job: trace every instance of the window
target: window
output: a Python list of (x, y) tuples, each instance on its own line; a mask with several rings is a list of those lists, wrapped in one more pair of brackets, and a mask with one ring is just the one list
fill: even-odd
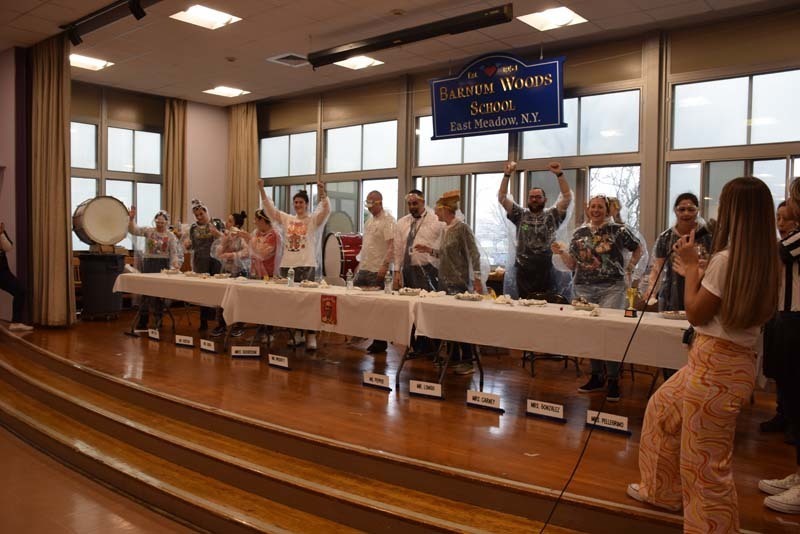
[(564, 120), (568, 126), (564, 128), (522, 132), (522, 159), (530, 159), (585, 155), (638, 152), (639, 148), (639, 89), (564, 100)]
[(436, 140), (431, 140), (433, 133), (432, 116), (418, 117), (417, 138), (417, 166), (425, 166), (481, 162), (496, 161), (505, 161), (508, 157), (508, 134), (504, 133)]
[[(524, 189), (521, 193), (520, 200), (523, 204), (527, 203), (528, 192), (534, 187), (543, 189), (547, 198), (547, 208), (555, 204), (561, 192), (557, 179), (552, 172), (548, 171), (533, 171), (528, 174), (528, 179)], [(573, 192), (573, 202), (577, 199), (577, 169), (563, 169), (564, 176)]]
[(97, 126), (93, 124), (89, 124), (74, 122), (70, 122), (71, 144), (71, 166), (75, 168), (90, 169), (97, 169), (96, 143), (96, 136)]
[(462, 176), (435, 176), (437, 177), (421, 178), (421, 188), (418, 181), (417, 188), (423, 191), (425, 198), (425, 202), (427, 206), (433, 207), (438, 199), (446, 192), (458, 189), (461, 193), (462, 201), (466, 196), (462, 184)]
[(564, 121), (568, 127), (542, 130), (532, 130), (523, 132), (522, 153), (522, 159), (530, 159), (569, 156), (578, 155), (578, 98), (564, 99)]
[(600, 167), (590, 168), (589, 177), (589, 198), (599, 195), (604, 195), (608, 197), (616, 197), (620, 202), (621, 209), (620, 214), (622, 221), (638, 231), (639, 227), (640, 203), (639, 187), (640, 168), (637, 164), (628, 166), (610, 167)]
[[(108, 180), (105, 181), (106, 195), (114, 197), (121, 201), (125, 206), (129, 210), (133, 204), (133, 187), (134, 183), (130, 181), (114, 180)], [(124, 247), (129, 250), (133, 248), (130, 236), (126, 236), (118, 245)], [(140, 221), (142, 217), (137, 212), (137, 224), (142, 225)]]
[(373, 191), (381, 192), (383, 209), (388, 212), (396, 219), (398, 214), (398, 178), (390, 178), (388, 179), (375, 179), (362, 181), (361, 187), (362, 191), (361, 196), (362, 221), (361, 228), (370, 214), (364, 204), (368, 194)]
[(473, 203), (474, 223), (473, 227), (476, 240), (482, 252), (486, 254), (490, 265), (507, 265), (508, 250), (514, 235), (509, 233), (506, 223), (506, 214), (504, 209), (497, 200), (497, 194), (503, 177), (503, 173), (488, 173), (474, 175), (474, 198)]
[(161, 134), (151, 132), (109, 127), (107, 131), (108, 139), (108, 159), (107, 170), (112, 171), (147, 174), (160, 174), (161, 154)]
[(329, 173), (390, 168), (396, 167), (397, 136), (397, 120), (337, 128), (326, 130), (325, 172)]
[[(97, 196), (97, 179), (71, 177), (71, 210), (73, 214), (78, 206), (82, 203)], [(73, 251), (85, 251), (89, 249), (89, 246), (81, 241), (73, 231), (72, 238)]]
[(265, 178), (312, 175), (316, 173), (316, 143), (317, 135), (315, 131), (260, 139), (260, 177)]
[(673, 149), (680, 149), (785, 142), (800, 140), (800, 103), (795, 96), (796, 90), (800, 83), (800, 70), (678, 85), (674, 87), (673, 110)]
[(708, 185), (706, 191), (706, 196), (704, 197), (706, 220), (712, 219), (716, 219), (719, 202), (719, 197), (722, 189), (727, 182), (733, 179), (744, 175), (745, 162), (741, 160), (736, 161), (721, 161), (708, 163)]

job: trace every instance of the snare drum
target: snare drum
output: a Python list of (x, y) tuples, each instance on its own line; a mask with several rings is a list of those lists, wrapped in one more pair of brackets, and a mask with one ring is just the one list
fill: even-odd
[(344, 280), (349, 269), (355, 274), (359, 263), (356, 256), (360, 253), (362, 245), (362, 235), (357, 233), (345, 234), (338, 233), (330, 233), (325, 237), (323, 252), (323, 273), (327, 282), (333, 285), (344, 285)]
[(85, 201), (78, 206), (73, 215), (73, 229), (80, 240), (89, 245), (114, 245), (123, 240), (128, 233), (129, 215), (128, 210), (122, 202), (116, 198), (109, 196), (101, 196)]

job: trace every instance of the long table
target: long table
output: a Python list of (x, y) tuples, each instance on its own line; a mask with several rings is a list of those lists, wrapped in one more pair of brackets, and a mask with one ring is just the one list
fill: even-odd
[[(206, 306), (222, 306), (227, 323), (242, 322), (328, 332), (387, 340), (402, 345), (407, 345), (414, 323), (418, 334), (435, 338), (492, 346), (614, 361), (620, 361), (637, 319), (625, 318), (621, 310), (600, 309), (596, 318), (585, 312), (576, 312), (570, 305), (523, 306), (500, 305), (487, 300), (478, 302), (460, 301), (452, 297), (420, 298), (346, 289), (338, 287), (316, 288), (287, 287), (256, 280), (230, 280), (191, 278), (180, 275), (148, 274), (123, 274), (118, 277), (113, 290), (187, 301)], [(654, 312), (644, 316), (625, 362), (677, 369), (686, 363), (687, 351), (681, 342), (684, 330), (689, 326), (688, 321), (664, 319)], [(322, 323), (322, 295), (336, 296), (336, 324)]]
[[(415, 315), (417, 333), (430, 337), (476, 344), (612, 361), (620, 361), (638, 318), (624, 318), (622, 310), (600, 309), (597, 317), (589, 316), (589, 312), (577, 311), (570, 305), (521, 306), (495, 303), (487, 300), (476, 302), (447, 299), (425, 299), (417, 304)], [(683, 331), (690, 327), (686, 320), (663, 319), (658, 313), (645, 313), (625, 361), (631, 363), (677, 369), (687, 362), (687, 350), (682, 344)]]

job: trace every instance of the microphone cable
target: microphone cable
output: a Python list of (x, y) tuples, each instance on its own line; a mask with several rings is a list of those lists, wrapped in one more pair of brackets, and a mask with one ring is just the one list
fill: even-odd
[[(572, 481), (577, 471), (588, 448), (589, 443), (599, 418), (599, 415), (603, 410), (607, 401), (607, 396), (602, 401), (600, 407), (597, 411), (598, 415), (594, 419), (590, 427), (582, 449), (577, 459), (574, 467), (568, 479), (560, 492), (538, 534), (543, 534), (546, 528), (549, 524), (558, 506), (561, 502), (565, 493)], [(634, 337), (645, 314), (645, 309), (642, 309), (636, 324), (629, 338), (620, 363), (620, 369), (624, 364)], [(655, 289), (658, 285), (658, 281), (673, 251), (670, 249), (660, 269), (656, 278), (656, 283), (650, 288), (649, 293), (645, 302), (645, 307), (652, 297)]]

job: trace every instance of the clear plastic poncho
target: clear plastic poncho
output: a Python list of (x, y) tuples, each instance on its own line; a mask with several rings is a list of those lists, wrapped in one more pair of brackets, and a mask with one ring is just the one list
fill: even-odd
[[(413, 239), (409, 241), (411, 225), (405, 222), (413, 219), (409, 214), (399, 219), (395, 227), (394, 250), (394, 269), (400, 272), (402, 277), (402, 283), (404, 287), (424, 289), (428, 291), (438, 291), (439, 287), (438, 277), (439, 265), (439, 259), (426, 253), (413, 250), (415, 245), (424, 245), (434, 249), (439, 249), (444, 225), (438, 218), (432, 208), (425, 206), (425, 213), (417, 220), (418, 228)], [(417, 260), (418, 265), (414, 265), (415, 258), (422, 258)], [(409, 265), (405, 264), (405, 259), (409, 259)]]
[(282, 255), (282, 243), (279, 232), (275, 228), (271, 228), (266, 232), (262, 232), (257, 228), (250, 233), (248, 246), (250, 261), (250, 278), (262, 279), (266, 276), (273, 277), (278, 269)]
[(438, 290), (452, 294), (466, 292), (474, 292), (474, 280), (477, 276), (481, 284), (481, 293), (486, 293), (486, 281), (488, 277), (489, 263), (487, 254), (481, 250), (470, 227), (464, 221), (464, 214), (458, 209), (455, 219), (443, 230), (439, 251), (439, 259)]
[[(509, 245), (503, 287), (503, 293), (514, 298), (519, 298), (519, 289), (517, 285), (517, 255), (520, 244), (520, 229), (510, 220), (506, 211), (502, 204), (497, 203), (495, 213), (499, 223), (505, 227), (508, 237), (507, 241)], [(564, 217), (559, 224), (555, 219), (552, 224), (546, 224), (534, 225), (534, 231), (539, 230), (541, 242), (534, 246), (547, 256), (551, 253), (550, 246), (555, 241), (569, 243), (575, 226), (574, 221), (574, 200), (568, 204)], [(552, 255), (552, 280), (555, 293), (570, 301), (572, 292), (572, 275), (557, 255)], [(519, 225), (524, 224), (526, 218), (530, 217), (529, 210), (515, 203), (516, 207), (526, 213)], [(555, 208), (562, 199), (560, 193), (556, 203), (544, 209), (546, 213)], [(507, 198), (513, 202), (513, 197), (508, 193)]]
[[(168, 227), (161, 233), (156, 227), (139, 227), (132, 220), (128, 227), (133, 247), (135, 264), (141, 272), (148, 273), (159, 272), (163, 269), (181, 269), (184, 261), (184, 250), (182, 242)], [(156, 216), (165, 216), (165, 212), (159, 212)]]
[(246, 231), (233, 227), (224, 231), (222, 236), (216, 239), (211, 246), (211, 257), (220, 262), (221, 268), (221, 272), (229, 274), (233, 277), (242, 276), (248, 276), (250, 269), (250, 261), (249, 246), (246, 238), (241, 234), (246, 234)]
[(312, 212), (308, 212), (302, 217), (289, 214), (277, 209), (269, 197), (264, 205), (264, 210), (272, 221), (272, 225), (281, 238), (282, 246), (280, 263), (276, 263), (276, 271), (293, 267), (315, 267), (315, 279), (322, 280), (323, 253), (322, 249), (324, 228), (330, 216), (330, 203), (328, 197), (319, 201)]
[[(647, 250), (647, 244), (641, 233), (626, 224), (616, 222), (609, 216), (601, 226), (595, 227), (588, 220), (574, 231), (566, 248), (574, 263), (572, 270), (559, 256), (559, 261), (553, 261), (557, 268), (573, 272), (573, 285), (583, 284), (587, 285), (617, 281), (624, 281), (627, 287), (638, 286), (647, 269), (649, 256)], [(629, 273), (627, 269), (638, 249), (639, 256)]]

